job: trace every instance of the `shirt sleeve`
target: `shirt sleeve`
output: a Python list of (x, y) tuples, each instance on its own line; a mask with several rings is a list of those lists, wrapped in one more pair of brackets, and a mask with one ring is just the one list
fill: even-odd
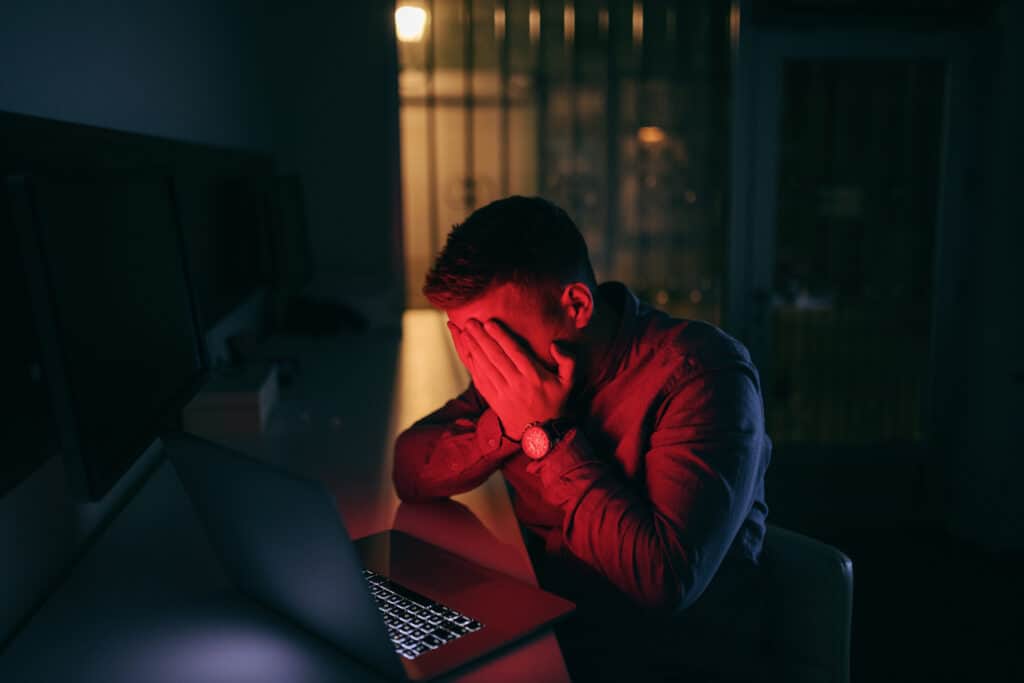
[(739, 364), (731, 368), (701, 373), (678, 382), (660, 408), (645, 457), (644, 487), (625, 481), (610, 454), (595, 453), (582, 430), (572, 430), (538, 466), (545, 498), (565, 511), (562, 530), (566, 547), (642, 606), (669, 612), (686, 608), (696, 600), (713, 577), (753, 505), (761, 465), (764, 424), (763, 406), (754, 370)]
[(396, 439), (393, 474), (393, 481), (398, 495), (402, 500), (411, 502), (442, 498), (467, 491), (483, 483), (502, 463), (505, 459), (518, 451), (519, 444), (504, 437), (499, 419), (471, 383), (464, 392), (433, 413), (415, 423)]

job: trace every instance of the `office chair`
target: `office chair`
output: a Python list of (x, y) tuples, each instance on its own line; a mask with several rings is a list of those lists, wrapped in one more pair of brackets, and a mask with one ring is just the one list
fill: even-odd
[(764, 543), (761, 567), (765, 597), (761, 625), (766, 665), (773, 673), (772, 679), (800, 683), (848, 683), (850, 679), (850, 653), (853, 583), (852, 561), (838, 549), (804, 535), (779, 527), (769, 525)]
[(747, 570), (734, 565), (722, 569), (679, 624), (672, 637), (685, 654), (678, 681), (698, 680), (719, 683), (779, 682), (790, 683), (849, 683), (853, 577), (851, 561), (840, 550), (804, 535), (780, 527), (768, 525), (760, 566)]

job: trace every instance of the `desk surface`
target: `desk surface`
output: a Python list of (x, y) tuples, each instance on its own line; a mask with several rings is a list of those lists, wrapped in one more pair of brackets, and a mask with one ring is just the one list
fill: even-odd
[[(0, 657), (0, 680), (151, 681), (300, 681), (378, 680), (374, 675), (326, 643), (239, 595), (226, 577), (170, 464), (164, 461), (60, 588)], [(399, 502), (391, 484), (392, 446), (396, 433), (464, 388), (467, 378), (452, 352), (441, 317), (427, 310), (406, 313), (402, 339), (383, 335), (321, 340), (277, 339), (260, 350), (261, 356), (295, 363), (295, 381), (282, 388), (282, 397), (264, 433), (220, 435), (217, 440), (326, 483), (335, 495), (343, 521), (354, 538), (390, 528), (398, 528), (531, 584), (537, 585), (502, 476), (496, 475), (476, 490), (447, 501), (412, 505)], [(457, 672), (453, 681), (569, 681), (554, 633), (548, 630)]]

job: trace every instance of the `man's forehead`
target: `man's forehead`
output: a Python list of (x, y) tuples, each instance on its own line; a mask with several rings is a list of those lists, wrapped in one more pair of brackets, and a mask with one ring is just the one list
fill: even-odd
[(462, 306), (445, 310), (449, 320), (460, 328), (471, 319), (476, 319), (482, 322), (491, 319), (496, 319), (504, 323), (507, 327), (514, 329), (523, 318), (530, 315), (530, 307), (525, 293), (518, 287), (510, 283), (506, 283), (493, 288), (481, 296)]

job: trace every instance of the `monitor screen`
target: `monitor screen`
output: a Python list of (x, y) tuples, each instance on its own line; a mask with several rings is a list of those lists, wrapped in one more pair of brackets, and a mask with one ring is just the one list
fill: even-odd
[(75, 489), (91, 500), (104, 495), (160, 432), (168, 415), (176, 414), (201, 383), (205, 366), (202, 339), (197, 327), (171, 181), (164, 177), (106, 177), (30, 178), (27, 184), (35, 214), (35, 224), (50, 313), (50, 327), (41, 331), (57, 339), (52, 357), (45, 359), (61, 440)]
[(284, 175), (275, 178), (272, 196), (271, 227), (271, 259), (274, 284), (279, 290), (294, 293), (300, 292), (313, 278), (313, 257), (308, 234), (303, 187), (300, 177), (296, 175)]
[(260, 288), (266, 286), (269, 276), (265, 263), (268, 246), (268, 194), (263, 184), (244, 177), (189, 177), (180, 178), (180, 204), (185, 237), (203, 330), (210, 330)]
[(0, 273), (9, 306), (5, 312), (4, 338), (6, 351), (5, 382), (9, 396), (0, 467), (0, 497), (14, 488), (57, 451), (52, 414), (42, 366), (42, 355), (34, 317), (27, 269), (22, 257), (23, 250), (22, 237), (16, 229), (9, 193), (0, 188), (0, 227), (3, 231), (7, 248), (0, 250)]

